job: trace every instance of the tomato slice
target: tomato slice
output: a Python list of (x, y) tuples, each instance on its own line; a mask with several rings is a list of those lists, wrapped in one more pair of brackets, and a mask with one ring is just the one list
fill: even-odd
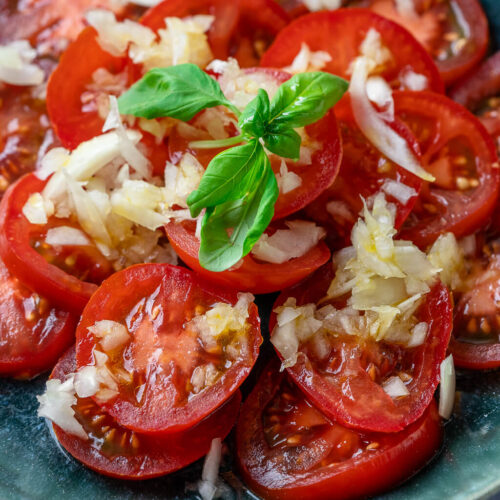
[[(118, 396), (99, 403), (121, 426), (140, 432), (180, 432), (199, 422), (232, 396), (247, 376), (256, 360), (262, 340), (257, 307), (252, 302), (248, 308), (248, 318), (243, 329), (230, 331), (224, 326), (219, 337), (206, 338), (211, 335), (189, 322), (196, 316), (202, 315), (218, 302), (233, 305), (238, 301), (237, 292), (216, 288), (188, 270), (165, 264), (144, 264), (130, 267), (115, 274), (105, 281), (93, 296), (84, 311), (77, 332), (77, 367), (94, 364), (94, 351), (103, 349), (98, 337), (87, 329), (97, 322), (111, 320), (126, 327), (130, 340), (106, 353), (109, 357), (109, 369), (116, 378), (119, 387)], [(220, 317), (219, 322), (229, 319)]]
[[(409, 215), (416, 202), (423, 182), (411, 173), (390, 161), (371, 144), (359, 129), (352, 113), (350, 97), (348, 94), (334, 107), (341, 133), (343, 154), (339, 173), (332, 185), (305, 209), (306, 214), (318, 223), (330, 229), (328, 237), (330, 246), (337, 249), (349, 244), (351, 232), (363, 207), (362, 197), (366, 199), (382, 191), (387, 182), (396, 181), (407, 186), (415, 192), (405, 201), (386, 194), (387, 200), (396, 205), (397, 210), (395, 227), (399, 228)], [(398, 130), (405, 138), (417, 156), (420, 156), (419, 146), (411, 133), (402, 123), (397, 123)]]
[(500, 367), (500, 308), (499, 304), (500, 288), (500, 244), (498, 240), (494, 240), (484, 247), (484, 253), (481, 257), (473, 259), (469, 264), (471, 269), (470, 274), (466, 281), (465, 289), (455, 293), (457, 304), (455, 309), (454, 330), (450, 345), (455, 364), (460, 367), (477, 370), (495, 368)]
[(410, 477), (430, 461), (439, 450), (444, 435), (435, 402), (431, 401), (421, 418), (401, 432), (393, 434), (372, 433), (352, 430), (330, 420), (311, 405), (297, 387), (278, 371), (277, 363), (272, 362), (262, 374), (255, 388), (243, 405), (237, 426), (236, 442), (238, 466), (245, 481), (258, 495), (270, 500), (290, 500), (294, 499), (329, 500), (370, 497), (387, 489)]
[[(119, 425), (112, 417), (107, 414), (90, 398), (78, 398), (74, 406), (75, 416), (89, 436), (87, 440), (68, 434), (56, 425), (53, 426), (58, 441), (71, 455), (91, 469), (101, 474), (122, 479), (146, 479), (172, 473), (196, 461), (209, 451), (212, 439), (219, 437), (224, 439), (230, 431), (236, 420), (241, 402), (241, 396), (238, 390), (231, 399), (208, 417), (184, 432), (167, 436), (142, 434), (131, 431)], [(74, 347), (62, 357), (50, 377), (64, 381), (68, 374), (75, 372), (76, 368)]]
[(349, 9), (312, 13), (296, 19), (280, 32), (275, 41), (262, 57), (261, 66), (282, 68), (290, 65), (301, 49), (302, 44), (306, 43), (312, 51), (327, 51), (333, 59), (326, 64), (323, 70), (349, 79), (349, 69), (352, 62), (359, 54), (359, 48), (369, 30), (374, 29), (380, 33), (383, 43), (392, 53), (392, 59), (379, 73), (395, 88), (399, 88), (401, 84), (400, 79), (402, 71), (410, 70), (426, 77), (428, 81), (428, 89), (442, 93), (444, 89), (442, 80), (434, 63), (423, 47), (405, 29), (394, 23), (365, 9)]
[(48, 225), (35, 225), (30, 223), (23, 214), (22, 210), (30, 195), (41, 191), (47, 182), (39, 179), (33, 174), (27, 174), (10, 187), (0, 205), (0, 255), (9, 271), (22, 283), (35, 291), (60, 308), (79, 315), (90, 297), (97, 288), (97, 284), (113, 272), (111, 264), (91, 242), (85, 246), (49, 246), (44, 240), (49, 229), (60, 225), (78, 227), (76, 223), (63, 219), (50, 219)]
[(434, 183), (424, 183), (419, 200), (400, 231), (400, 238), (414, 241), (417, 245), (423, 248), (433, 243), (439, 235), (445, 232), (453, 232), (457, 238), (471, 234), (484, 225), (492, 213), (497, 199), (500, 181), (497, 156), (492, 139), (477, 118), (462, 107), (444, 96), (426, 92), (397, 91), (393, 93), (395, 105), (395, 113), (412, 131), (420, 144), (423, 166), (437, 178)]
[[(410, 348), (344, 334), (328, 338), (330, 353), (320, 360), (317, 355), (316, 347), (312, 341), (298, 344), (300, 355), (295, 365), (286, 369), (293, 379), (317, 407), (330, 418), (349, 427), (379, 432), (398, 432), (420, 418), (432, 399), (439, 380), (440, 364), (444, 360), (452, 329), (452, 315), (453, 309), (450, 294), (444, 285), (439, 282), (433, 286), (416, 313), (418, 320), (427, 323), (429, 330), (425, 343), (417, 347)], [(325, 295), (334, 273), (328, 265), (319, 270), (305, 281), (281, 294), (278, 298), (273, 309), (281, 305), (290, 297), (295, 297), (298, 305), (316, 303)], [(395, 375), (405, 381), (409, 396), (393, 399), (383, 390), (381, 383)], [(270, 332), (275, 328), (276, 316), (274, 312), (270, 321)]]
[(326, 243), (320, 242), (304, 255), (281, 264), (271, 264), (256, 259), (250, 254), (243, 259), (240, 265), (235, 266), (229, 270), (217, 273), (209, 271), (201, 266), (198, 259), (200, 240), (195, 236), (196, 222), (185, 221), (178, 223), (172, 222), (164, 226), (171, 245), (182, 260), (192, 269), (209, 280), (222, 286), (230, 287), (257, 294), (270, 293), (282, 290), (297, 283), (327, 262), (331, 256)]
[(24, 286), (10, 274), (4, 264), (0, 260), (0, 286), (2, 299), (0, 303), (0, 375), (5, 376), (12, 376), (18, 378), (31, 378), (53, 367), (62, 353), (74, 342), (74, 332), (76, 325), (76, 318), (72, 315), (54, 307), (45, 299)]
[(473, 67), (479, 63), (486, 53), (489, 38), (487, 19), (478, 0), (441, 0), (419, 1), (413, 2), (415, 12), (405, 15), (397, 11), (395, 0), (361, 0), (353, 3), (360, 7), (368, 7), (373, 11), (403, 26), (423, 45), (433, 58), (447, 87), (469, 72)]

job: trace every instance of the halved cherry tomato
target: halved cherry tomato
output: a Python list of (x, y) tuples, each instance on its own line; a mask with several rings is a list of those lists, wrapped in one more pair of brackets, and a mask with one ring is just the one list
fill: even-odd
[[(386, 182), (396, 181), (407, 186), (415, 192), (405, 203), (389, 195), (385, 197), (397, 206), (395, 227), (399, 228), (407, 218), (416, 202), (423, 182), (411, 173), (390, 161), (369, 142), (359, 129), (352, 114), (350, 97), (347, 93), (342, 100), (336, 105), (335, 110), (341, 133), (343, 154), (339, 173), (332, 185), (305, 209), (306, 214), (318, 223), (330, 228), (329, 242), (334, 248), (349, 245), (352, 227), (358, 219), (358, 215), (363, 207), (363, 201), (381, 191)], [(415, 139), (401, 122), (397, 129), (405, 138), (416, 155), (420, 157), (420, 151)]]
[(341, 500), (367, 497), (382, 492), (408, 478), (428, 463), (437, 452), (442, 442), (443, 432), (435, 402), (432, 400), (420, 419), (399, 433), (391, 434), (374, 433), (352, 430), (330, 420), (308, 402), (298, 388), (278, 371), (277, 363), (271, 362), (258, 381), (257, 385), (244, 404), (238, 421), (236, 439), (238, 466), (245, 481), (256, 493), (269, 500)]
[[(212, 439), (219, 437), (224, 439), (230, 431), (236, 420), (241, 402), (241, 396), (238, 390), (231, 399), (205, 419), (201, 421), (195, 426), (183, 432), (167, 436), (142, 434), (131, 431), (119, 425), (112, 417), (107, 414), (90, 398), (78, 398), (74, 407), (75, 417), (80, 423), (89, 437), (88, 441), (69, 434), (56, 425), (53, 426), (58, 441), (71, 455), (91, 469), (101, 474), (122, 479), (146, 479), (168, 474), (178, 470), (199, 459), (209, 451)], [(68, 375), (76, 371), (75, 351), (73, 347), (62, 357), (50, 377), (64, 381)]]
[(0, 260), (0, 293), (2, 298), (0, 302), (0, 375), (21, 378), (30, 378), (53, 367), (61, 355), (74, 341), (74, 332), (76, 325), (76, 319), (71, 314), (52, 307), (48, 301), (24, 286), (10, 274), (4, 264)]
[(487, 49), (489, 36), (487, 19), (478, 0), (418, 0), (409, 3), (414, 5), (413, 12), (406, 13), (398, 11), (395, 0), (360, 0), (353, 3), (360, 7), (368, 7), (373, 11), (403, 26), (423, 45), (433, 58), (447, 87), (469, 72), (484, 56)]
[(35, 291), (57, 306), (79, 315), (99, 283), (113, 272), (111, 264), (90, 241), (87, 246), (77, 246), (51, 247), (45, 243), (45, 236), (50, 228), (63, 225), (75, 227), (75, 223), (69, 220), (51, 218), (48, 225), (32, 225), (22, 212), (24, 206), (30, 195), (41, 191), (46, 183), (32, 174), (27, 174), (9, 188), (0, 205), (0, 255), (9, 271), (22, 283)]
[(500, 245), (498, 241), (493, 241), (484, 247), (487, 253), (470, 263), (471, 268), (470, 275), (466, 281), (466, 288), (455, 294), (457, 301), (455, 310), (454, 329), (450, 344), (450, 350), (457, 366), (470, 369), (488, 369), (500, 367)]
[(196, 236), (196, 222), (184, 221), (179, 223), (172, 222), (166, 225), (165, 229), (171, 245), (182, 260), (192, 269), (202, 276), (217, 284), (259, 294), (276, 292), (297, 283), (327, 262), (330, 257), (330, 252), (324, 242), (319, 243), (301, 257), (296, 258), (282, 264), (273, 264), (259, 261), (250, 254), (243, 259), (241, 265), (237, 265), (232, 269), (222, 272), (215, 273), (207, 270), (200, 265), (198, 257), (200, 245), (200, 241)]
[[(262, 339), (257, 307), (253, 303), (249, 305), (245, 327), (238, 331), (228, 331), (223, 327), (219, 337), (210, 337), (210, 333), (190, 320), (204, 314), (216, 303), (235, 305), (238, 299), (236, 292), (217, 288), (188, 270), (165, 264), (144, 264), (130, 267), (113, 275), (103, 283), (88, 303), (78, 327), (76, 354), (78, 367), (93, 364), (95, 350), (103, 351), (100, 339), (87, 329), (99, 321), (112, 320), (126, 327), (130, 337), (123, 345), (105, 353), (110, 357), (109, 369), (117, 379), (120, 394), (99, 404), (122, 426), (140, 432), (178, 432), (191, 427), (207, 416), (233, 395), (249, 373), (257, 358)], [(229, 318), (220, 317), (218, 321), (222, 323)]]
[[(347, 333), (335, 332), (336, 336), (327, 336), (330, 353), (320, 359), (313, 341), (298, 344), (300, 355), (295, 365), (286, 369), (293, 379), (317, 407), (330, 418), (349, 427), (379, 432), (398, 432), (420, 418), (431, 401), (439, 381), (440, 364), (444, 360), (452, 329), (452, 315), (453, 309), (450, 294), (442, 282), (437, 282), (426, 296), (416, 313), (418, 320), (428, 324), (428, 335), (423, 345), (411, 348), (365, 338), (361, 339)], [(278, 298), (273, 309), (281, 305), (290, 297), (295, 297), (298, 305), (315, 303), (325, 295), (333, 273), (330, 266), (321, 269), (299, 285), (283, 292)], [(393, 376), (398, 376), (405, 381), (409, 396), (393, 399), (383, 390), (381, 383)], [(270, 321), (270, 331), (277, 324), (274, 312)]]
[(500, 151), (500, 50), (484, 62), (471, 74), (452, 88), (450, 93), (450, 97), (457, 102), (463, 105), (478, 117), (496, 142), (497, 150)]
[(395, 113), (412, 131), (419, 142), (422, 153), (422, 165), (437, 178), (434, 183), (424, 183), (419, 199), (412, 212), (404, 224), (400, 234), (401, 239), (410, 239), (423, 248), (431, 244), (444, 232), (453, 232), (457, 238), (471, 234), (486, 224), (493, 211), (498, 196), (500, 177), (498, 162), (493, 141), (478, 119), (465, 109), (444, 96), (426, 92), (397, 91), (393, 93), (395, 105)]
[(327, 51), (333, 59), (324, 66), (323, 70), (349, 79), (349, 66), (359, 54), (360, 46), (370, 29), (374, 29), (380, 33), (383, 43), (392, 54), (392, 59), (381, 69), (380, 74), (395, 88), (400, 88), (402, 72), (410, 70), (426, 77), (428, 81), (428, 89), (442, 93), (444, 89), (442, 80), (434, 63), (423, 47), (405, 29), (394, 23), (365, 9), (356, 9), (352, 8), (314, 13), (296, 19), (280, 32), (275, 41), (262, 57), (261, 65), (267, 67), (283, 68), (289, 66), (300, 51), (303, 43), (307, 44), (312, 51)]

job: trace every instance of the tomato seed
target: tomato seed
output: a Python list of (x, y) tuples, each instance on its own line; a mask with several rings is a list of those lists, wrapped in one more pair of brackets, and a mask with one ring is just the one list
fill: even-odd
[(475, 318), (471, 318), (468, 323), (467, 326), (467, 330), (471, 333), (473, 333), (477, 331), (477, 326), (478, 328), (477, 322)]
[(377, 442), (373, 442), (366, 446), (366, 450), (375, 450), (379, 448), (380, 444)]
[(297, 434), (288, 438), (287, 439), (287, 444), (291, 446), (296, 446), (300, 444), (301, 442), (301, 436)]
[(490, 334), (491, 332), (491, 327), (487, 319), (485, 318), (484, 317), (481, 321), (480, 327), (482, 332), (486, 334)]

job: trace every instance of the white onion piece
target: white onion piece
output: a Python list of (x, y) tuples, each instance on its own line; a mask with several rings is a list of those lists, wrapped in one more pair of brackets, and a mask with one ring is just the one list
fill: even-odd
[(402, 183), (391, 179), (387, 179), (382, 186), (382, 190), (387, 194), (391, 196), (397, 200), (404, 205), (413, 197), (417, 196), (417, 192), (413, 188)]
[(30, 196), (25, 204), (22, 209), (23, 214), (27, 218), (30, 223), (35, 224), (47, 224), (49, 215), (50, 216), (53, 214), (54, 210), (53, 204), (44, 200), (40, 193), (35, 193)]
[(214, 498), (217, 488), (216, 484), (219, 472), (222, 455), (222, 442), (220, 438), (216, 438), (212, 440), (209, 452), (206, 456), (202, 472), (202, 479), (199, 485), (199, 492), (203, 500), (211, 500)]
[(36, 52), (26, 40), (18, 40), (4, 46), (0, 46), (0, 81), (13, 85), (24, 86), (28, 86), (39, 85), (43, 83), (45, 76), (43, 70), (34, 64), (32, 64), (36, 56)]
[(386, 121), (394, 121), (394, 102), (391, 89), (388, 83), (381, 76), (374, 76), (368, 78), (366, 85), (366, 92), (369, 99), (384, 110), (379, 115)]
[(58, 227), (50, 228), (47, 233), (45, 241), (48, 245), (71, 246), (86, 246), (90, 245), (90, 242), (86, 235), (80, 230), (69, 226), (60, 226)]
[(406, 386), (401, 379), (397, 376), (393, 376), (383, 382), (382, 387), (385, 392), (393, 399), (401, 397), (407, 397), (410, 393)]
[(100, 384), (98, 378), (98, 374), (96, 366), (85, 366), (80, 368), (76, 374), (75, 373), (74, 384), (75, 390), (77, 395), (82, 398), (91, 397), (95, 395), (99, 390)]
[(90, 332), (100, 339), (100, 343), (104, 351), (110, 351), (125, 344), (130, 338), (129, 332), (125, 326), (117, 322), (109, 320), (102, 320), (87, 328)]
[(429, 85), (428, 79), (425, 75), (419, 74), (415, 72), (410, 67), (406, 67), (399, 73), (399, 79), (402, 86), (407, 90), (420, 91), (428, 89)]
[(303, 2), (310, 11), (313, 12), (323, 10), (336, 10), (342, 6), (342, 0), (304, 0)]
[(452, 355), (450, 355), (440, 364), (440, 388), (439, 411), (440, 416), (446, 419), (449, 419), (453, 411), (455, 397), (456, 381), (454, 364)]

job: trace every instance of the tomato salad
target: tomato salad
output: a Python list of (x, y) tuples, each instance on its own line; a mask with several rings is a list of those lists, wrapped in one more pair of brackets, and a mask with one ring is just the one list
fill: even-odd
[[(0, 7), (0, 281), (0, 376), (28, 379), (51, 370), (37, 413), (50, 421), (59, 444), (86, 467), (113, 478), (140, 480), (172, 473), (206, 456), (199, 491), (204, 500), (216, 496), (224, 439), (234, 440), (234, 470), (251, 490), (265, 499), (357, 499), (387, 491), (419, 471), (440, 451), (444, 421), (452, 416), (455, 397), (455, 366), (471, 370), (500, 368), (500, 268), (498, 126), (499, 54), (482, 62), (488, 47), (488, 23), (477, 1), (433, 1), (361, 0), (357, 1), (191, 0), (129, 3), (85, 0), (68, 5), (52, 0)], [(264, 331), (254, 294), (275, 293), (271, 316)], [(257, 360), (267, 352), (266, 367), (253, 378)]]

